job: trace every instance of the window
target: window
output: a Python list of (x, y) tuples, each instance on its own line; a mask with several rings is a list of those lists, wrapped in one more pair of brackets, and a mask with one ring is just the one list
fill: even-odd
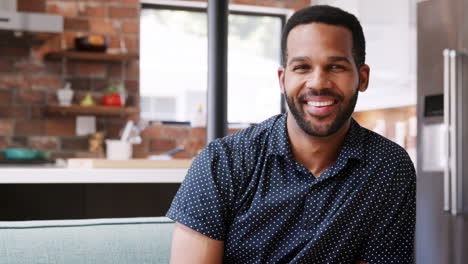
[[(207, 20), (206, 7), (186, 7), (149, 4), (144, 4), (141, 11), (140, 36), (140, 79), (141, 119), (188, 122), (201, 104), (206, 109), (208, 43), (207, 38)], [(280, 37), (286, 14), (283, 9), (278, 9), (284, 13), (258, 13), (242, 11), (230, 11), (228, 26), (228, 119), (229, 123), (256, 123), (281, 112), (281, 95), (276, 72), (280, 61)]]

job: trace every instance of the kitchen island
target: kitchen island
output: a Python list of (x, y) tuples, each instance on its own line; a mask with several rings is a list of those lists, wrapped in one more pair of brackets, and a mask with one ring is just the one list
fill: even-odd
[(120, 168), (90, 168), (85, 166), (81, 168), (71, 168), (48, 165), (46, 166), (0, 167), (0, 220), (8, 221), (17, 220), (77, 219), (91, 218), (132, 217), (147, 217), (164, 215), (187, 172), (189, 166), (157, 166), (152, 165), (141, 168), (131, 168), (125, 167), (124, 162), (120, 162)]
[(0, 184), (67, 184), (90, 183), (178, 183), (182, 182), (188, 169), (178, 168), (89, 168), (67, 168), (45, 167), (13, 167), (9, 168), (0, 168)]

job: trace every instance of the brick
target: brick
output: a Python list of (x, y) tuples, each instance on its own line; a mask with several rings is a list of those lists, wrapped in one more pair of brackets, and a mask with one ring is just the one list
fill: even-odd
[[(126, 103), (127, 106), (139, 106), (140, 104), (140, 98), (139, 93), (129, 93), (127, 97), (128, 97)], [(139, 114), (137, 114), (137, 120), (139, 120)], [(132, 119), (133, 121), (133, 118)]]
[(200, 140), (205, 140), (206, 136), (206, 128), (204, 127), (195, 127), (190, 129), (190, 138), (192, 138)]
[(236, 128), (230, 128), (229, 130), (228, 128), (227, 134), (229, 135), (237, 132), (241, 130), (242, 129)]
[(122, 121), (122, 124), (110, 124), (107, 122), (103, 125), (102, 121), (100, 126), (98, 123), (98, 127), (100, 131), (103, 130), (106, 132), (106, 138), (108, 138), (115, 139), (120, 138), (120, 132), (122, 129), (124, 125)]
[(133, 144), (132, 148), (133, 150), (133, 156), (136, 157), (140, 157), (142, 158), (147, 157), (149, 148), (150, 140), (148, 139), (142, 139), (142, 142), (139, 144)]
[(140, 2), (140, 0), (120, 0), (118, 1), (124, 4), (134, 5), (138, 6)]
[(17, 93), (17, 97), (16, 100), (18, 103), (25, 104), (45, 104), (45, 95), (43, 91), (29, 90), (22, 90)]
[(24, 136), (15, 136), (11, 137), (11, 146), (14, 147), (24, 147), (28, 146), (28, 137)]
[(17, 0), (17, 9), (18, 11), (27, 12), (40, 12), (42, 13), (46, 11), (46, 0)]
[(78, 63), (77, 66), (76, 74), (82, 77), (89, 77), (102, 78), (106, 77), (107, 73), (107, 65), (104, 63), (90, 63), (92, 62), (87, 63), (83, 62), (84, 63)]
[(38, 62), (32, 61), (28, 59), (29, 60), (24, 60), (18, 61), (15, 63), (14, 64), (14, 70), (21, 72), (23, 74), (39, 73), (40, 72), (44, 70), (44, 65)]
[(192, 158), (197, 154), (193, 151), (185, 150), (180, 152), (179, 152), (173, 155), (172, 157), (175, 159), (190, 159)]
[(13, 121), (11, 120), (0, 120), (0, 135), (13, 135), (13, 127), (14, 129)]
[(109, 86), (109, 82), (108, 80), (96, 79), (91, 79), (90, 82), (90, 86), (91, 90), (99, 92), (105, 92), (106, 90)]
[(190, 139), (186, 141), (185, 140), (184, 146), (187, 150), (191, 150), (195, 152), (195, 153), (204, 148), (206, 144), (206, 140), (194, 139)]
[(63, 119), (47, 120), (45, 123), (45, 131), (47, 135), (52, 136), (74, 136), (75, 134), (75, 120), (66, 118), (68, 119)]
[(30, 83), (26, 81), (25, 80), (22, 75), (13, 75), (7, 74), (9, 75), (4, 75), (0, 76), (0, 89), (22, 88), (30, 88)]
[(91, 19), (89, 22), (90, 29), (88, 30), (92, 33), (105, 34), (105, 35), (114, 34), (116, 33), (116, 31), (112, 22), (104, 19)]
[(12, 94), (11, 90), (0, 90), (0, 104), (10, 104), (12, 101)]
[(51, 152), (51, 158), (56, 159), (64, 159), (75, 158), (76, 156), (76, 152), (74, 151), (68, 151), (70, 152), (62, 151), (53, 151), (55, 152)]
[[(61, 48), (62, 50), (73, 49), (75, 48), (75, 39), (78, 37), (83, 35), (84, 34), (72, 31), (67, 31), (63, 33), (62, 34), (65, 43), (64, 44), (62, 39), (61, 42)], [(70, 64), (72, 63), (68, 63), (68, 66), (72, 65)]]
[(123, 33), (138, 34), (139, 32), (139, 22), (135, 21), (123, 21), (121, 25), (121, 30)]
[(118, 35), (113, 35), (109, 37), (108, 49), (120, 50), (119, 49), (121, 48), (121, 44), (120, 46), (122, 36)]
[(39, 60), (43, 60), (46, 55), (51, 52), (55, 51), (59, 51), (64, 49), (59, 38), (51, 38), (46, 41), (45, 44), (41, 45), (33, 46), (31, 48), (31, 58)]
[(64, 138), (63, 137), (61, 146), (63, 150), (79, 150), (84, 151), (88, 150), (88, 138), (86, 137), (73, 137), (71, 138)]
[[(58, 98), (56, 92), (47, 92), (46, 95), (46, 100), (47, 104), (57, 104), (59, 103)], [(42, 118), (43, 116), (43, 109), (42, 112), (33, 112), (32, 108), (31, 110), (31, 117), (34, 118)], [(42, 107), (36, 105), (31, 107)], [(72, 100), (72, 105), (73, 103), (73, 98)]]
[(29, 118), (29, 106), (27, 105), (16, 106), (12, 105), (8, 105), (6, 106), (0, 106), (0, 118), (11, 118), (17, 120), (21, 120)]
[(142, 130), (140, 134), (144, 141), (147, 137), (149, 139), (153, 138), (157, 138), (161, 136), (161, 132), (162, 128), (161, 125), (152, 125), (147, 127), (143, 130)]
[(63, 82), (62, 78), (58, 76), (30, 76), (26, 78), (29, 80), (31, 84), (31, 88), (36, 89), (54, 89), (54, 90), (62, 88)]
[(101, 4), (93, 4), (80, 2), (79, 5), (79, 16), (96, 17), (106, 17), (106, 7)]
[(64, 20), (64, 30), (79, 31), (87, 31), (89, 30), (91, 26), (89, 21), (87, 19), (71, 17), (65, 17)]
[(30, 55), (30, 47), (26, 46), (20, 46), (13, 45), (9, 46), (0, 46), (0, 58), (1, 56), (10, 57), (29, 57)]
[(44, 122), (40, 121), (34, 121), (28, 120), (26, 121), (16, 121), (14, 134), (17, 135), (42, 135), (44, 132)]
[(138, 80), (139, 78), (139, 65), (138, 61), (133, 61), (127, 64), (126, 73), (126, 79), (134, 80)]
[(176, 141), (171, 139), (152, 139), (150, 145), (150, 151), (164, 151), (162, 152), (168, 151), (176, 147)]
[[(40, 119), (44, 118), (44, 106), (34, 105), (30, 107), (30, 113), (32, 119)], [(52, 100), (48, 98), (47, 101), (50, 104), (57, 104), (58, 102), (54, 93), (55, 100)], [(48, 95), (49, 97), (49, 94)]]
[(34, 136), (29, 138), (29, 145), (31, 148), (43, 150), (55, 150), (57, 149), (59, 145), (59, 141), (57, 137), (43, 136)]
[(108, 71), (108, 77), (113, 78), (121, 78), (122, 72), (122, 67), (120, 63), (111, 63), (113, 64), (109, 64)]
[(78, 15), (78, 7), (76, 2), (54, 2), (52, 3), (48, 3), (47, 6), (47, 13), (53, 14), (57, 14), (59, 15), (72, 17)]
[(120, 7), (110, 6), (108, 12), (109, 10), (109, 17), (112, 18), (120, 19), (125, 18), (138, 18), (139, 16), (139, 12), (138, 8), (132, 7)]
[(13, 59), (3, 58), (1, 59), (0, 60), (0, 72), (5, 73), (15, 72), (14, 71), (14, 61)]
[[(62, 62), (48, 61), (44, 61), (43, 73), (47, 74), (56, 75), (60, 75), (62, 72)], [(68, 66), (70, 66), (69, 64)]]
[(128, 51), (132, 51), (134, 52), (139, 50), (139, 46), (138, 37), (136, 36), (124, 36), (124, 39), (125, 47)]
[(79, 158), (105, 158), (105, 157), (104, 153), (87, 152), (76, 152), (76, 157)]
[(8, 148), (9, 146), (7, 137), (1, 136), (0, 137), (0, 149)]
[(125, 88), (128, 93), (138, 93), (139, 91), (139, 81), (137, 80), (126, 80), (125, 83)]
[(163, 126), (161, 130), (161, 136), (162, 138), (173, 139), (185, 138), (189, 136), (190, 134), (190, 128), (186, 126)]
[(91, 80), (88, 78), (70, 78), (72, 79), (67, 79), (66, 82), (70, 82), (71, 86), (71, 89), (74, 91), (89, 91), (91, 87)]

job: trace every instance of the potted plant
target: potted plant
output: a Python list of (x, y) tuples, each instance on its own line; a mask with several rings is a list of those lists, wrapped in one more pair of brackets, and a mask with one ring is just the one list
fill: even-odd
[(126, 94), (125, 91), (123, 84), (111, 84), (106, 90), (102, 98), (102, 104), (105, 106), (121, 107), (125, 105)]

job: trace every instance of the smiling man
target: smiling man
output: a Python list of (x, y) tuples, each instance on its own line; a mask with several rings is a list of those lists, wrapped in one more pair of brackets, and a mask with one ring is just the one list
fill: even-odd
[(413, 263), (413, 246), (415, 218), (415, 173), (413, 164), (405, 151), (396, 144), (360, 126), (351, 118), (359, 93), (367, 90), (370, 68), (365, 63), (365, 41), (360, 22), (351, 14), (330, 6), (312, 6), (296, 12), (287, 22), (282, 36), (282, 66), (278, 69), (279, 82), (289, 108), (288, 113), (273, 117), (257, 125), (210, 143), (194, 161), (167, 215), (177, 222), (173, 234), (171, 263), (390, 263)]

